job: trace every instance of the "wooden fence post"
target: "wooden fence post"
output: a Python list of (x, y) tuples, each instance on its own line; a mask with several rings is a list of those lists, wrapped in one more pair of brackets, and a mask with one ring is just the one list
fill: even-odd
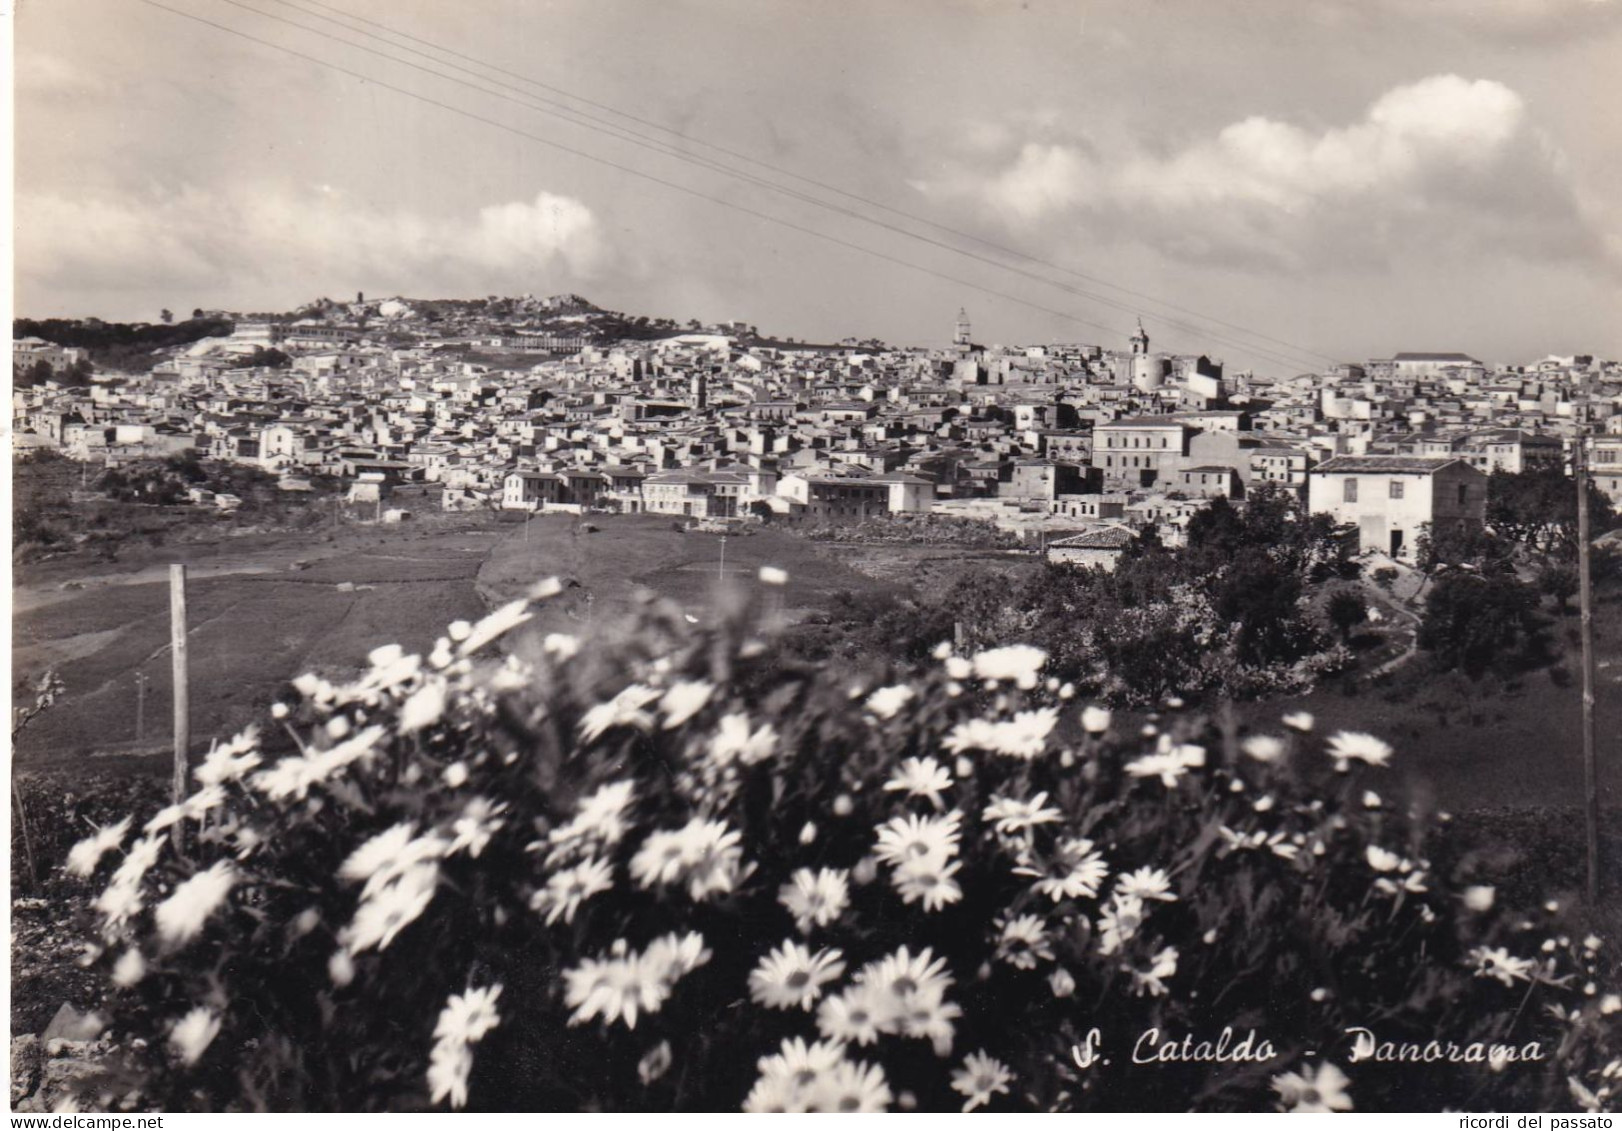
[[(190, 734), (187, 647), (186, 570), (184, 564), (172, 564), (170, 568), (171, 622), (171, 654), (172, 658), (174, 738), (173, 801), (178, 804), (186, 794)], [(178, 821), (173, 828), (177, 848), (179, 844), (180, 827)]]

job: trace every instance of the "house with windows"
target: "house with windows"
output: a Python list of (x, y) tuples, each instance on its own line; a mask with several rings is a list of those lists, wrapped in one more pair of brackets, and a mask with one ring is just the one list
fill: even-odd
[(1108, 572), (1114, 571), (1125, 551), (1135, 538), (1135, 532), (1128, 526), (1112, 524), (1046, 544), (1046, 558), (1051, 563), (1100, 568)]
[(1122, 418), (1094, 427), (1091, 465), (1101, 471), (1105, 481), (1147, 487), (1161, 486), (1185, 465), (1190, 437), (1194, 432), (1182, 420), (1168, 416), (1140, 416)]
[(1357, 526), (1360, 551), (1387, 553), (1394, 557), (1412, 558), (1419, 534), (1427, 527), (1448, 524), (1482, 524), (1485, 519), (1487, 476), (1462, 458), (1376, 455), (1372, 456), (1335, 456), (1309, 472), (1308, 502), (1310, 512), (1328, 514), (1338, 522)]

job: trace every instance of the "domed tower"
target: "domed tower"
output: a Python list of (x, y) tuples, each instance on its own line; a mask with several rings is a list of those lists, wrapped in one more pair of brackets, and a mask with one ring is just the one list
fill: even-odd
[(1130, 338), (1133, 356), (1147, 356), (1149, 349), (1149, 337), (1142, 324), (1140, 316), (1137, 322), (1137, 332)]
[(1168, 364), (1166, 358), (1152, 356), (1149, 352), (1149, 338), (1139, 319), (1137, 332), (1131, 338), (1133, 351), (1131, 365), (1133, 386), (1140, 392), (1155, 392), (1163, 386)]

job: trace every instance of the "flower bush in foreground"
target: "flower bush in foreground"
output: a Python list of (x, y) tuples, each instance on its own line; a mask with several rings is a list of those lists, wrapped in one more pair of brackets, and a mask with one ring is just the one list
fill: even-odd
[(170, 1108), (786, 1109), (1236, 1109), (1606, 1108), (1622, 1088), (1621, 1001), (1605, 984), (1609, 944), (1571, 930), (1556, 907), (1527, 916), (1497, 905), (1476, 861), (1450, 852), (1444, 825), (1381, 801), (1392, 750), (1369, 734), (1314, 738), (1308, 717), (1245, 739), (1178, 711), (1128, 737), (1043, 674), (1044, 654), (1016, 646), (965, 658), (943, 646), (930, 668), (877, 681), (782, 661), (743, 607), (696, 627), (676, 608), (650, 603), (627, 632), (583, 643), (556, 635), (501, 656), (490, 646), (530, 615), (519, 601), (477, 626), (456, 625), (426, 659), (383, 647), (351, 684), (301, 677), (298, 704), (274, 712), (294, 745), (273, 752), (270, 732), (250, 727), (196, 767), (197, 792), (142, 824), (112, 825), (72, 850), (69, 866), (101, 885), (92, 915), (117, 1029), (143, 1038), (151, 1099)]

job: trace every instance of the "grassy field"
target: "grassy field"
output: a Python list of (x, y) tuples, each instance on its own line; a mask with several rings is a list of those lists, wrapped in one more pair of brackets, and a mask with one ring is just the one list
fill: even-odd
[[(187, 584), (193, 737), (200, 746), (247, 723), (281, 692), (288, 679), (309, 669), (340, 671), (358, 668), (371, 648), (394, 641), (421, 651), (455, 618), (476, 619), (485, 610), (474, 585), (478, 569), (490, 547), (508, 530), (484, 516), (423, 528), (349, 530), (332, 541), (297, 533), (257, 537), (250, 544), (172, 547), (149, 556), (187, 562), (196, 571)], [(109, 573), (104, 566), (59, 574), (17, 589), (13, 625), (14, 705), (29, 698), (17, 685), (54, 666), (68, 689), (58, 704), (35, 720), (18, 740), (16, 755), (23, 767), (38, 768), (100, 754), (134, 760), (159, 755), (170, 740), (169, 598), (164, 562), (126, 561), (126, 573)], [(137, 671), (146, 675), (144, 737), (137, 741)]]
[[(582, 520), (566, 514), (539, 515), (529, 522), (527, 538), (520, 532), (495, 547), (479, 577), (491, 600), (511, 599), (536, 581), (554, 575), (580, 583), (544, 612), (543, 623), (579, 626), (588, 614), (593, 618), (612, 618), (627, 610), (639, 590), (650, 591), (678, 602), (694, 615), (701, 615), (727, 589), (759, 587), (758, 572), (763, 565), (786, 569), (790, 579), (782, 591), (782, 607), (791, 616), (825, 607), (839, 591), (900, 591), (900, 582), (881, 580), (843, 564), (836, 551), (772, 527), (753, 527), (753, 533), (725, 537), (724, 554), (720, 535), (677, 530), (669, 518), (651, 515), (615, 516)], [(587, 524), (599, 527), (587, 533)]]

